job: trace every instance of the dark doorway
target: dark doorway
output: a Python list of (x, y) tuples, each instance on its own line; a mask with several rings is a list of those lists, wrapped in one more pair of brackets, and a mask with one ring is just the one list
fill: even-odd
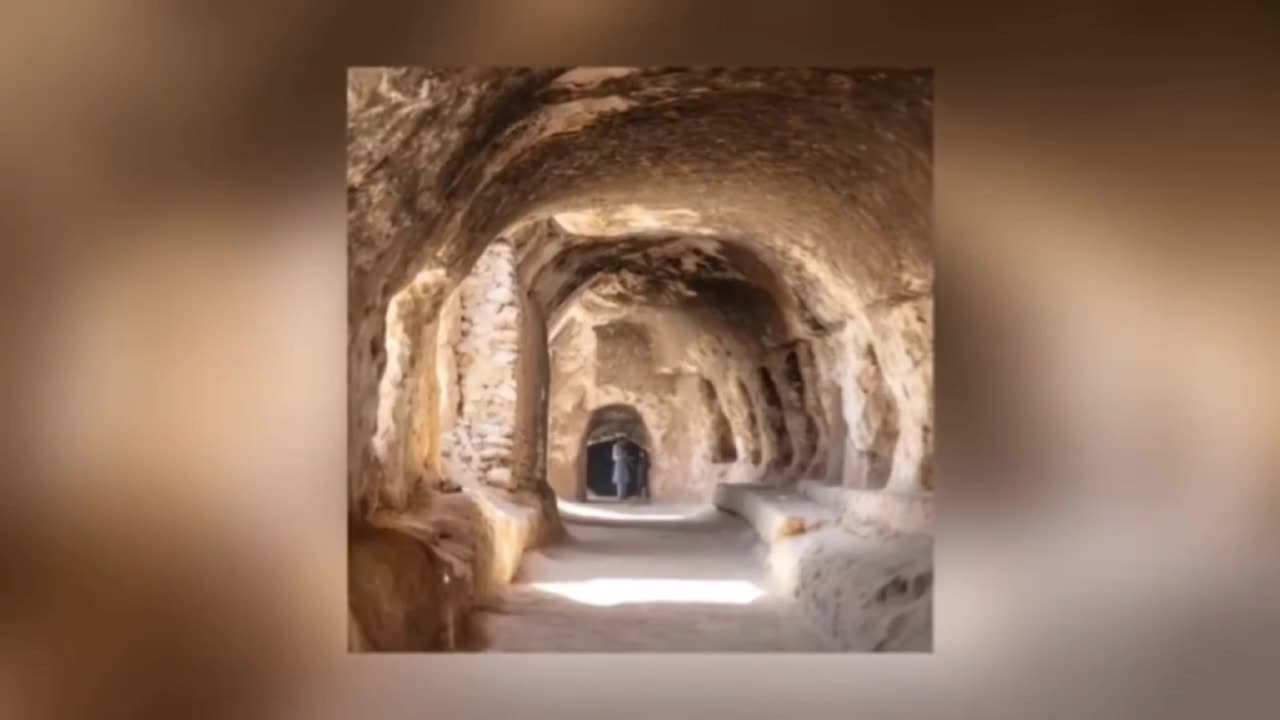
[(622, 442), (631, 456), (638, 459), (632, 463), (633, 477), (624, 499), (640, 497), (647, 497), (648, 469), (648, 454), (637, 444), (624, 440), (611, 440), (589, 444), (587, 450), (587, 486), (589, 499), (617, 499), (617, 489), (614, 483), (615, 462), (613, 458), (613, 449), (616, 442)]

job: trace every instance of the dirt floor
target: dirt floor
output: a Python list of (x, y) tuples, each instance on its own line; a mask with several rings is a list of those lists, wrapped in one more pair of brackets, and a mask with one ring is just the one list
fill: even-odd
[(563, 504), (561, 511), (570, 537), (562, 542), (527, 553), (515, 582), (506, 590), (498, 607), (475, 614), (485, 651), (591, 652), (632, 652), (831, 651), (837, 649), (801, 616), (794, 600), (770, 592), (755, 532), (740, 519), (708, 507), (595, 502)]

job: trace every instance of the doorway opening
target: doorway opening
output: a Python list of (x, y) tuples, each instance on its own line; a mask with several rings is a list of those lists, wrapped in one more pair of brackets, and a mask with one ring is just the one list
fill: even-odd
[[(648, 471), (650, 463), (648, 453), (644, 448), (624, 437), (619, 437), (604, 441), (594, 442), (587, 447), (587, 499), (594, 501), (648, 499)], [(621, 497), (615, 479), (618, 474), (616, 455), (620, 453), (624, 456), (626, 482)]]
[[(612, 404), (595, 409), (589, 418), (583, 435), (577, 460), (578, 474), (577, 489), (573, 497), (581, 501), (642, 500), (650, 498), (653, 487), (652, 458), (653, 444), (644, 420), (634, 407), (623, 404)], [(619, 475), (616, 479), (625, 481), (620, 499), (618, 486), (615, 482), (615, 472)], [(621, 472), (618, 460), (625, 460)]]

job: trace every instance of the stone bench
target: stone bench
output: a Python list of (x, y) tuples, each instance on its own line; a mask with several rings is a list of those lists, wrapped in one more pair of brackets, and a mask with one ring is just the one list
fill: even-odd
[(820, 503), (799, 488), (787, 489), (751, 484), (722, 484), (717, 486), (713, 500), (718, 509), (740, 516), (752, 526), (765, 545), (769, 579), (776, 592), (796, 599), (805, 615), (847, 651), (889, 650), (928, 651), (932, 643), (932, 537), (926, 534), (891, 531), (881, 524), (861, 523), (851, 527), (847, 520), (850, 508), (837, 505), (863, 493), (830, 492), (845, 488), (819, 488)]
[(934, 502), (932, 493), (901, 493), (885, 491), (876, 491), (835, 486), (811, 480), (803, 480), (796, 484), (800, 494), (838, 514), (846, 528), (855, 531), (867, 525), (877, 525), (891, 531), (907, 533), (932, 533), (934, 525)]
[(839, 514), (795, 492), (759, 484), (740, 484), (722, 483), (715, 487), (713, 502), (716, 507), (744, 518), (768, 544), (782, 538), (795, 536), (826, 526), (838, 524)]

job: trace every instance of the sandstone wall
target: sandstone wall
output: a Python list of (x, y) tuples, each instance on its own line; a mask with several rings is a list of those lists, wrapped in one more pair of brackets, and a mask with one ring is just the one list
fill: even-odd
[(840, 407), (829, 409), (829, 417), (839, 416), (838, 422), (844, 426), (844, 435), (839, 439), (843, 447), (840, 468), (826, 477), (848, 487), (867, 489), (882, 489), (888, 482), (898, 435), (898, 414), (892, 394), (886, 384), (874, 347), (866, 336), (850, 325), (821, 344), (818, 355), (828, 374), (839, 387)]
[(456, 366), (458, 412), (446, 442), (446, 455), (451, 477), (461, 480), (472, 480), (504, 490), (516, 490), (520, 482), (515, 475), (518, 390), (518, 365), (521, 318), (511, 246), (500, 241), (489, 246), (458, 290), (460, 311), (459, 333), (453, 348)]
[[(811, 473), (811, 477), (824, 477), (852, 488), (877, 490), (886, 488), (905, 494), (933, 489), (932, 305), (931, 301), (914, 300), (880, 310), (873, 318), (881, 327), (852, 322), (814, 346), (814, 363), (823, 375), (839, 386), (838, 392), (828, 391), (828, 396), (840, 398), (839, 408), (829, 401), (820, 406), (829, 426), (844, 426), (840, 472)], [(885, 324), (892, 324), (892, 333), (884, 329)], [(838, 456), (829, 450), (829, 458)]]
[[(631, 351), (616, 347), (599, 352), (600, 336), (593, 328), (574, 325), (561, 334), (552, 348), (548, 440), (548, 481), (558, 496), (573, 499), (585, 499), (583, 452), (593, 413), (602, 408), (619, 405), (633, 408), (644, 422), (651, 460), (650, 479), (655, 492), (679, 469), (669, 445), (679, 435), (671, 431), (677, 413), (674, 378), (654, 374), (652, 367), (631, 361), (647, 353), (631, 344), (637, 337), (634, 333), (604, 334), (606, 338), (628, 338), (620, 342)], [(616, 362), (627, 370), (605, 370), (606, 384), (595, 383), (600, 365)]]
[[(803, 473), (809, 463), (790, 449), (791, 432), (786, 427), (788, 409), (798, 437), (807, 438), (810, 457), (822, 443), (826, 419), (814, 420), (805, 408), (817, 402), (818, 390), (793, 383), (785, 387), (793, 395), (784, 402), (780, 391), (775, 405), (768, 400), (779, 384), (764, 384), (760, 369), (782, 378), (787, 351), (766, 352), (760, 338), (714, 306), (693, 304), (670, 307), (629, 308), (623, 317), (585, 313), (558, 336), (552, 348), (551, 483), (562, 497), (582, 498), (581, 455), (592, 412), (605, 405), (624, 404), (636, 408), (653, 438), (651, 487), (654, 499), (673, 501), (706, 501), (719, 482), (753, 482), (768, 476), (777, 481)], [(807, 372), (813, 376), (812, 358), (806, 355)]]
[(884, 376), (893, 395), (899, 412), (899, 438), (895, 449), (889, 488), (904, 492), (933, 488), (934, 446), (933, 437), (934, 415), (933, 368), (933, 303), (931, 295), (874, 307), (871, 316), (879, 329), (877, 346)]

